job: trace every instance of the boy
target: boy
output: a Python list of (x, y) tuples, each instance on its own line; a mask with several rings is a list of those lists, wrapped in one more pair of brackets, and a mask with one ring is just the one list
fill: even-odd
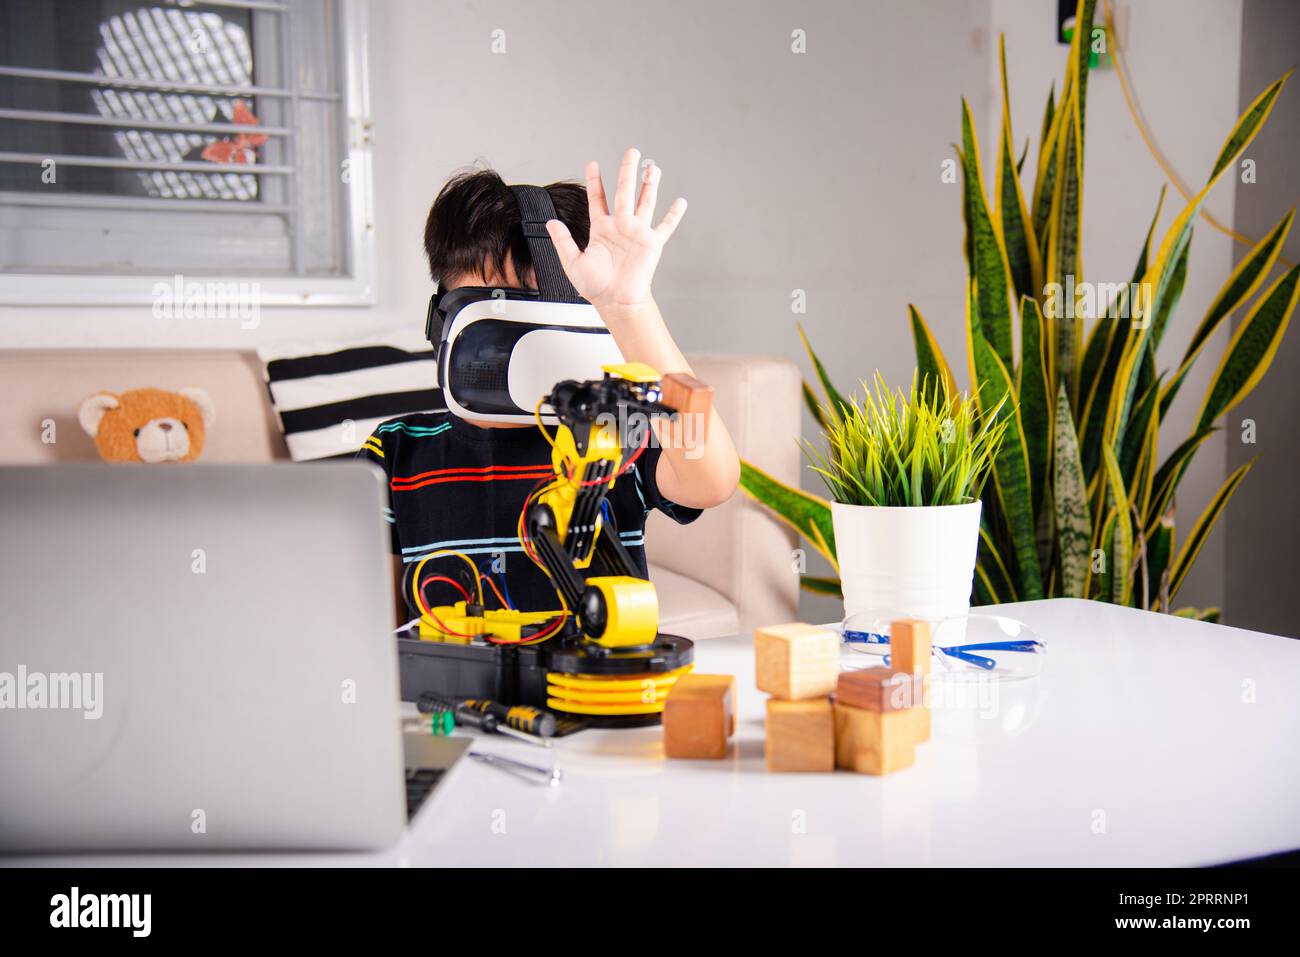
[[(503, 600), (522, 610), (551, 610), (560, 606), (550, 579), (523, 554), (515, 532), (526, 495), (551, 473), (551, 448), (535, 426), (486, 426), (443, 412), (401, 416), (380, 426), (359, 453), (383, 467), (388, 477), (400, 622), (415, 615), (407, 575), (417, 562), (438, 550), (453, 549), (471, 557), (502, 599), (485, 598), (489, 608)], [(547, 187), (558, 217), (546, 225), (571, 284), (596, 309), (627, 360), (645, 362), (662, 374), (691, 371), (668, 331), (651, 293), (651, 281), (663, 247), (686, 210), (685, 199), (676, 199), (659, 225), (652, 224), (661, 171), (651, 164), (637, 183), (640, 152), (630, 148), (622, 159), (612, 211), (608, 206), (597, 162), (586, 166), (586, 188), (561, 182)], [(645, 574), (644, 527), (649, 510), (655, 507), (682, 524), (693, 521), (703, 509), (723, 503), (739, 484), (739, 462), (733, 443), (715, 410), (705, 430), (655, 420), (654, 439), (609, 492), (608, 504), (622, 541)], [(494, 171), (484, 170), (456, 175), (441, 190), (430, 211), (423, 239), (432, 277), (444, 291), (463, 286), (537, 288), (514, 194)], [(454, 581), (431, 581), (423, 595), (430, 606), (451, 603), (462, 596)], [(464, 563), (451, 555), (427, 563), (424, 575), (458, 579)], [(681, 437), (701, 435), (688, 444)]]

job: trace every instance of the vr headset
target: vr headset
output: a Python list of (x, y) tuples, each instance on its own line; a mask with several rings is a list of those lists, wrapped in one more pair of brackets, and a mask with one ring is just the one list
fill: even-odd
[[(594, 307), (579, 296), (565, 274), (544, 223), (556, 216), (551, 198), (543, 187), (513, 185), (538, 289), (464, 287), (434, 294), (429, 303), (425, 335), (435, 348), (438, 382), (449, 410), (462, 418), (488, 423), (505, 424), (533, 422), (538, 403), (559, 381), (601, 379), (603, 365), (625, 361)], [(553, 410), (542, 413), (543, 421), (552, 426), (557, 422)]]

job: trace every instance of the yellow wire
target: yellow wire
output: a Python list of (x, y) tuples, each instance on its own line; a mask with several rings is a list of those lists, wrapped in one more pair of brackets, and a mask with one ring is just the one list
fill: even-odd
[[(429, 554), (418, 562), (413, 573), (411, 583), (412, 598), (415, 602), (414, 607), (419, 611), (421, 607), (420, 577), (423, 567), (432, 559), (449, 555), (461, 558), (468, 564), (474, 575), (477, 588), (478, 604), (483, 605), (482, 577), (476, 565), (464, 552), (448, 549), (442, 549)], [(421, 611), (421, 618), (425, 617)]]
[[(423, 568), (431, 560), (439, 557), (452, 556), (462, 559), (469, 567), (474, 576), (479, 604), (484, 605), (483, 576), (473, 561), (466, 553), (452, 549), (440, 549), (424, 557), (416, 564), (411, 583), (411, 590), (416, 609), (420, 610), (422, 597), (419, 584)], [(561, 604), (561, 617), (566, 617), (572, 613), (568, 608), (559, 589), (554, 588)], [(521, 645), (538, 643), (549, 640), (550, 636), (540, 639), (532, 639), (516, 643)], [(553, 579), (543, 564), (534, 561), (539, 567), (555, 587)], [(431, 625), (437, 626), (438, 622), (430, 620), (421, 610), (421, 619)], [(489, 583), (495, 592), (496, 584), (489, 579)], [(521, 512), (520, 529), (522, 534), (523, 517)], [(550, 488), (549, 484), (540, 491), (545, 491)], [(501, 599), (499, 590), (496, 596)]]
[(541, 406), (546, 403), (546, 398), (542, 397), (535, 406), (534, 415), (537, 426), (548, 443), (553, 450), (557, 447), (554, 440), (547, 430), (541, 418)]
[[(1146, 146), (1158, 165), (1186, 202), (1191, 202), (1193, 194), (1163, 154), (1136, 104), (1121, 50), (1121, 44), (1117, 35), (1110, 0), (1103, 0), (1103, 14), (1106, 28), (1111, 38), (1112, 57), (1128, 109)], [(1250, 247), (1257, 245), (1258, 241), (1229, 228), (1220, 222), (1203, 206), (1198, 214), (1212, 227), (1237, 242)], [(1295, 265), (1280, 255), (1277, 260), (1288, 269)]]
[(422, 622), (433, 624), (437, 623), (427, 621), (428, 617), (423, 610), (422, 597), (420, 593), (418, 584), (421, 571), (430, 558), (426, 558), (417, 563), (411, 581), (412, 598), (414, 602), (414, 607), (419, 613)]

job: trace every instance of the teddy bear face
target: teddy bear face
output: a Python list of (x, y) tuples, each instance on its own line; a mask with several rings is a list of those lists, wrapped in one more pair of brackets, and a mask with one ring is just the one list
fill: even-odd
[[(202, 446), (202, 436), (198, 436), (196, 443), (191, 443), (189, 427), (184, 419), (173, 416), (167, 416), (149, 420), (131, 429), (138, 457), (143, 461), (150, 464), (163, 462), (190, 461)], [(202, 431), (201, 417), (190, 416), (195, 419), (197, 428)], [(105, 435), (107, 441), (120, 442), (122, 438)], [(115, 426), (122, 429), (130, 427), (132, 423), (128, 421)]]
[(101, 458), (113, 462), (136, 461), (152, 464), (191, 461), (198, 457), (204, 446), (207, 428), (213, 420), (213, 407), (207, 393), (200, 389), (188, 388), (175, 393), (156, 389), (129, 390), (120, 394), (102, 393), (85, 400), (79, 415), (82, 425), (94, 438)]

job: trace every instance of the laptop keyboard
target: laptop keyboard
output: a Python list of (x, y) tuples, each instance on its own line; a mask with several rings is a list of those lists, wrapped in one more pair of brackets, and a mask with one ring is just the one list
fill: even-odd
[(433, 789), (446, 773), (446, 769), (426, 768), (406, 768), (405, 773), (405, 789), (408, 821), (413, 819)]

